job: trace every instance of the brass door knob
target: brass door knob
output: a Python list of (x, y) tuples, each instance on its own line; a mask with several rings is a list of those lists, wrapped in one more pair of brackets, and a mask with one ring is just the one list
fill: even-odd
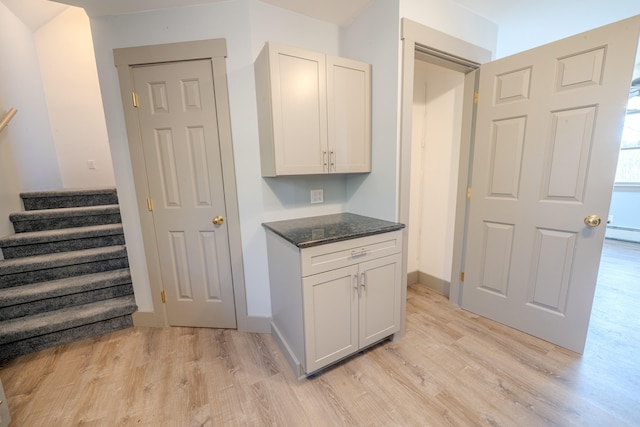
[(601, 218), (597, 215), (590, 215), (584, 218), (584, 222), (587, 226), (591, 227), (595, 227), (599, 226), (601, 222)]
[(213, 218), (212, 223), (215, 225), (222, 225), (224, 222), (224, 218), (221, 216), (217, 216)]

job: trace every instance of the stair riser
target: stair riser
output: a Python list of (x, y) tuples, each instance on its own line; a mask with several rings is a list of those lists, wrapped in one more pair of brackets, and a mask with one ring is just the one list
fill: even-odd
[(53, 268), (40, 270), (17, 273), (0, 276), (0, 288), (4, 288), (65, 278), (69, 277), (120, 269), (129, 267), (127, 257), (99, 260), (99, 261)]
[(30, 220), (12, 220), (15, 233), (51, 230), (97, 225), (116, 224), (121, 223), (121, 218), (120, 214), (107, 214), (103, 215), (97, 215), (75, 216), (57, 218)]
[(23, 197), (23, 203), (25, 210), (33, 210), (50, 209), (76, 207), (107, 205), (118, 204), (117, 194), (113, 193), (103, 193), (105, 194), (79, 195), (68, 196), (64, 195), (52, 197)]
[(56, 310), (94, 302), (103, 301), (108, 299), (122, 297), (128, 295), (133, 295), (133, 288), (131, 283), (83, 292), (57, 297), (44, 299), (27, 303), (0, 308), (0, 321), (8, 320), (33, 314)]
[(69, 343), (128, 328), (133, 326), (131, 315), (127, 315), (101, 321), (36, 337), (31, 338), (24, 340), (0, 345), (0, 360), (4, 360), (31, 353), (60, 345)]
[(56, 253), (109, 246), (120, 245), (125, 245), (124, 234), (113, 234), (115, 235), (101, 236), (81, 239), (77, 239), (46, 243), (6, 247), (0, 248), (1, 249), (5, 259), (11, 259), (39, 255)]

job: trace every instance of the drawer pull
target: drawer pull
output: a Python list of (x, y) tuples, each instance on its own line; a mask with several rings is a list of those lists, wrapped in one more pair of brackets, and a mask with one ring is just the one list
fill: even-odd
[(362, 248), (358, 250), (352, 250), (351, 253), (351, 257), (356, 257), (363, 256), (367, 254), (367, 250), (366, 248)]

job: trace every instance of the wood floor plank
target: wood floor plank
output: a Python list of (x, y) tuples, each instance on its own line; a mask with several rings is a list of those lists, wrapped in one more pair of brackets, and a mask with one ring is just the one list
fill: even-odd
[(0, 372), (13, 420), (11, 427), (92, 425), (97, 426), (446, 426), (640, 426), (640, 316), (636, 315), (640, 296), (639, 245), (606, 244), (585, 354), (579, 355), (465, 311), (449, 303), (445, 297), (425, 287), (413, 284), (407, 291), (407, 334), (399, 340), (382, 342), (309, 378), (298, 381), (270, 335), (198, 328), (145, 328), (137, 327), (16, 358), (0, 366)]

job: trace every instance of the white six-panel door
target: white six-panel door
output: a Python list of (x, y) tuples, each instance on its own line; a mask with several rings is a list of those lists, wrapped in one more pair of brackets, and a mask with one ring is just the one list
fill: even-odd
[[(236, 326), (235, 309), (224, 198), (211, 60), (197, 60), (133, 67), (134, 88), (138, 98), (138, 115), (149, 189), (153, 205), (153, 214), (163, 285), (166, 296), (168, 323), (173, 326), (232, 328)], [(215, 217), (222, 217), (222, 223), (213, 224)]]
[[(470, 202), (465, 256), (462, 307), (577, 352), (583, 352), (597, 276), (627, 99), (636, 53), (640, 19), (636, 17), (483, 65), (480, 70), (479, 97), (474, 143)], [(584, 219), (592, 214), (604, 219), (598, 227), (586, 226)]]

